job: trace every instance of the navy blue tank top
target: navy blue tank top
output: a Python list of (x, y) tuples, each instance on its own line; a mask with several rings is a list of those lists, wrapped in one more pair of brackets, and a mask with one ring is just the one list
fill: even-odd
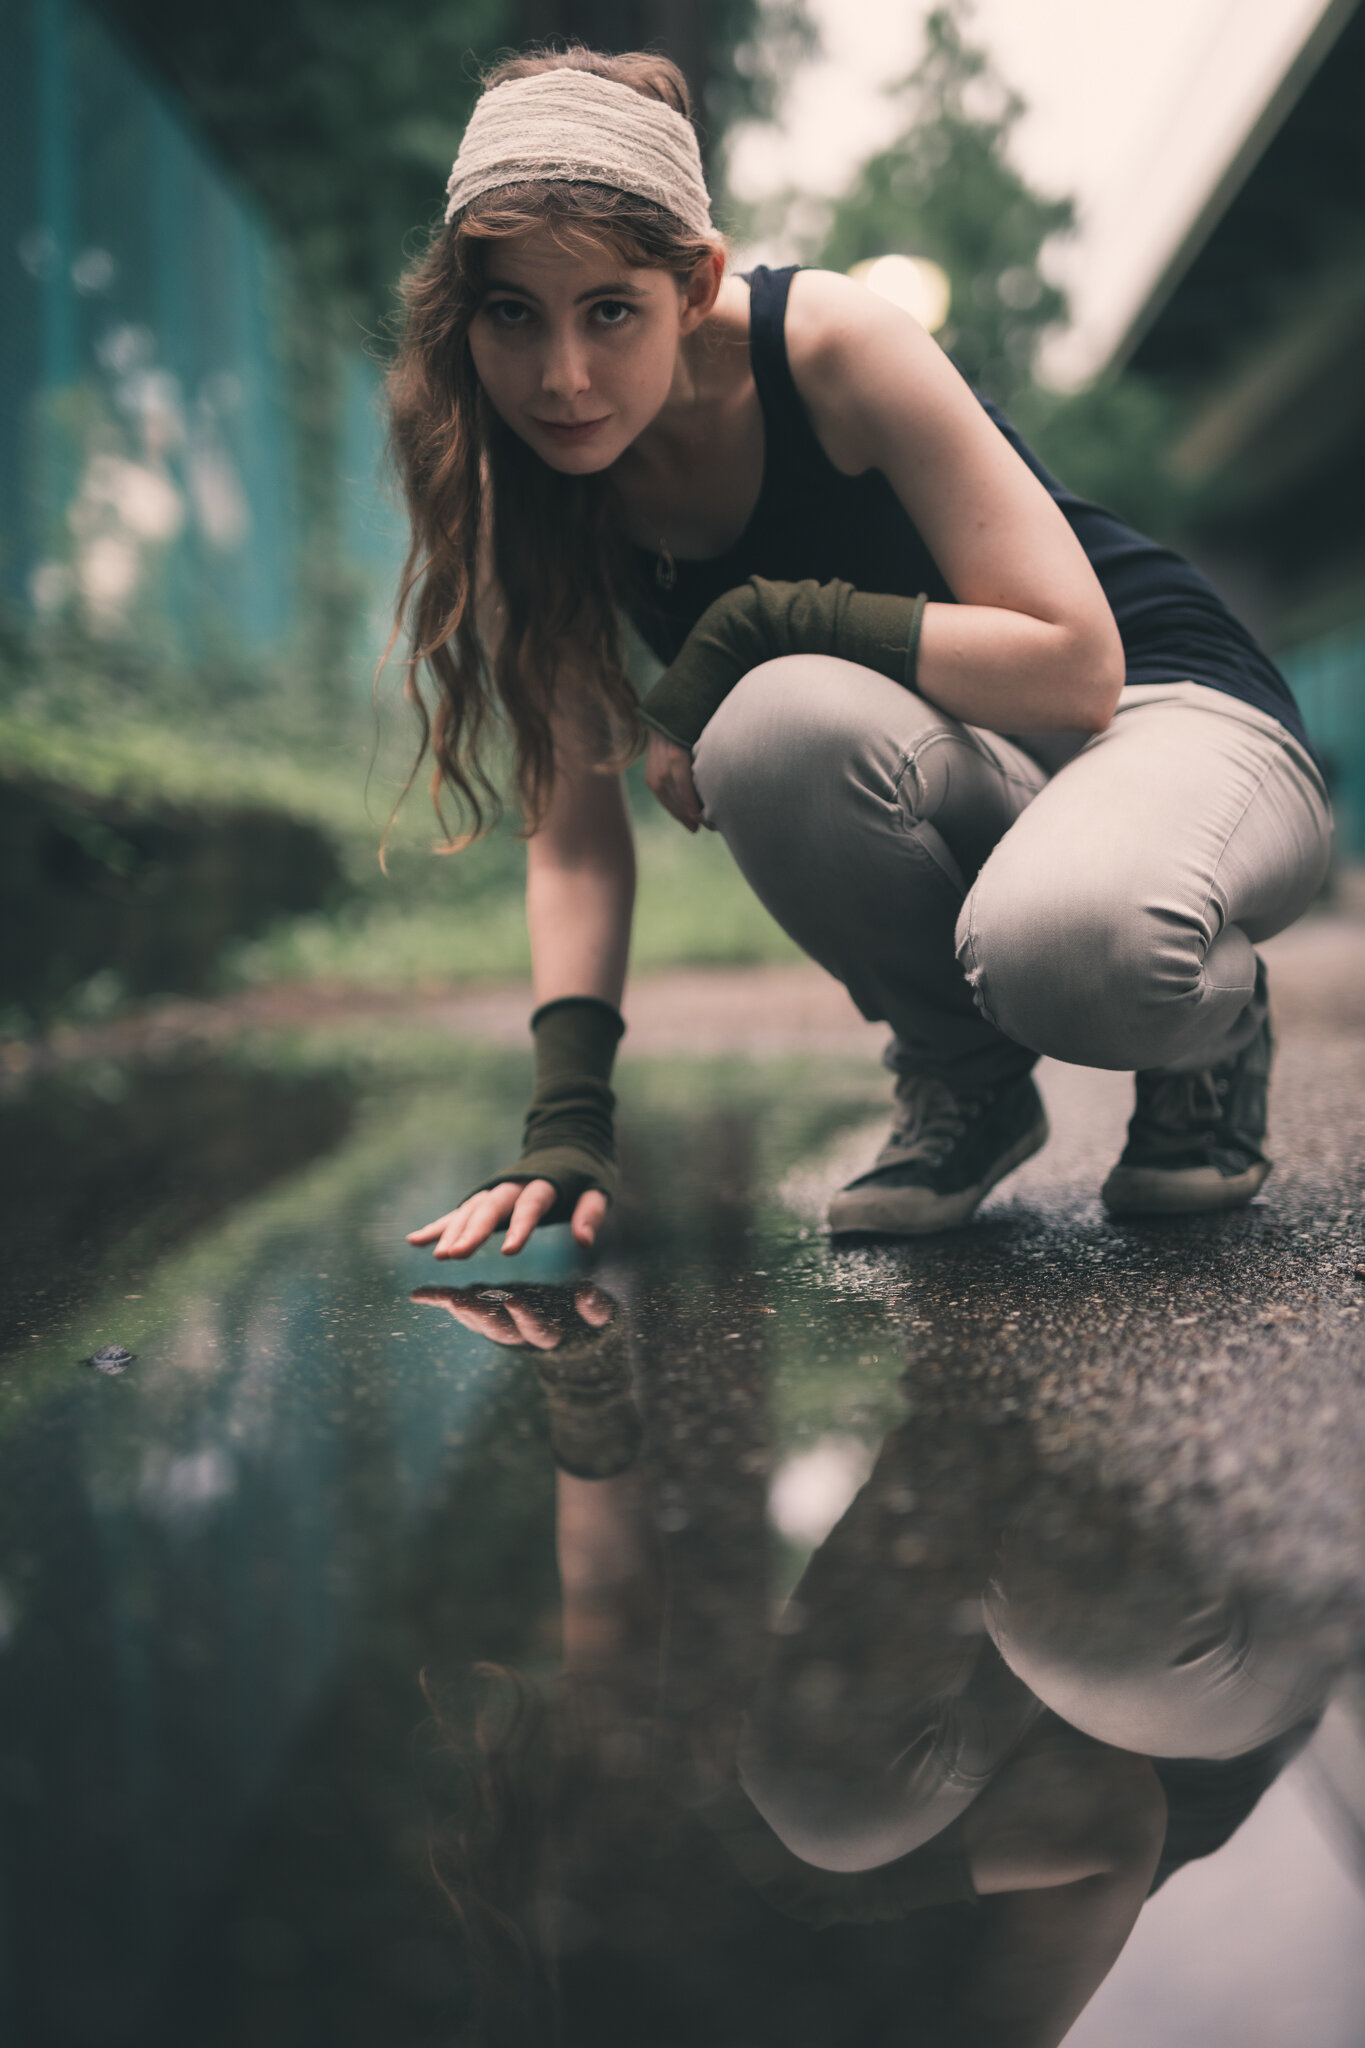
[[(760, 265), (749, 274), (751, 297), (750, 354), (765, 430), (764, 470), (759, 498), (744, 532), (724, 554), (700, 560), (676, 559), (671, 589), (661, 586), (661, 558), (654, 550), (635, 549), (638, 573), (627, 609), (648, 644), (664, 663), (675, 657), (692, 625), (715, 598), (754, 575), (784, 581), (842, 579), (863, 590), (911, 596), (923, 589), (934, 602), (956, 601), (928, 548), (883, 474), (875, 469), (851, 478), (834, 467), (816, 437), (788, 364), (783, 323), (794, 268), (771, 270)], [(1129, 685), (1188, 680), (1223, 691), (1273, 716), (1307, 747), (1302, 718), (1284, 679), (1247, 630), (1234, 618), (1205, 577), (1177, 554), (1137, 533), (1112, 514), (1076, 496), (1046, 470), (991, 400), (980, 398), (986, 412), (1061, 508), (1096, 572), (1121, 632)]]

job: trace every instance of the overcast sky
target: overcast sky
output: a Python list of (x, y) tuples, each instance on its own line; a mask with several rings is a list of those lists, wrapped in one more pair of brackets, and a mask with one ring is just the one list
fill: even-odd
[[(1081, 232), (1049, 253), (1047, 267), (1071, 292), (1074, 325), (1049, 347), (1044, 372), (1061, 384), (1081, 382), (1102, 366), (1262, 107), (1325, 10), (1327, 0), (977, 0), (972, 31), (1030, 108), (1016, 132), (1015, 160), (1036, 187), (1077, 198)], [(895, 113), (881, 88), (913, 67), (929, 7), (920, 0), (807, 0), (822, 32), (824, 55), (797, 74), (781, 129), (750, 128), (734, 142), (732, 178), (739, 196), (753, 199), (790, 184), (820, 195), (838, 192), (860, 160), (894, 133)]]

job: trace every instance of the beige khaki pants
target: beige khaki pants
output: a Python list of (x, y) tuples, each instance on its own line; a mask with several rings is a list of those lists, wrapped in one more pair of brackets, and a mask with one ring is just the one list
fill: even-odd
[(803, 950), (844, 983), (863, 1014), (893, 1027), (888, 1063), (970, 1087), (993, 1085), (1025, 1072), (1039, 1054), (1106, 1069), (1197, 1069), (1235, 1055), (1256, 1034), (1266, 1008), (1254, 945), (1297, 919), (1322, 885), (1330, 860), (1331, 818), (1322, 782), (1308, 754), (1272, 717), (1193, 682), (1129, 687), (1105, 732), (1049, 751), (1069, 756), (1050, 774), (1029, 744), (964, 725), (877, 674), (829, 657), (802, 654), (762, 664), (740, 682), (707, 726), (695, 751), (694, 772), (707, 823), (722, 834), (758, 897)]

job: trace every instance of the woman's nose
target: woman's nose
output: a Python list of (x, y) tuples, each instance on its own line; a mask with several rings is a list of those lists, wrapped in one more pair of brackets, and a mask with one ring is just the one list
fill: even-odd
[(574, 398), (589, 388), (590, 378), (585, 351), (574, 336), (552, 338), (548, 347), (542, 370), (542, 385), (546, 393), (561, 398)]

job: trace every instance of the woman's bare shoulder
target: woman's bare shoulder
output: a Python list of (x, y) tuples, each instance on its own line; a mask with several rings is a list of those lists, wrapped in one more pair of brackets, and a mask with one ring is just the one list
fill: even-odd
[(866, 286), (843, 274), (816, 268), (798, 268), (793, 276), (788, 299), (787, 330), (789, 339), (794, 330), (804, 339), (838, 331), (849, 323), (858, 324), (875, 301)]
[(933, 337), (906, 311), (831, 270), (797, 270), (785, 329), (792, 376), (830, 459), (851, 473), (884, 466), (888, 437), (925, 432), (938, 439), (946, 429), (953, 440), (995, 438), (995, 429)]
[(788, 355), (794, 366), (814, 362), (832, 363), (851, 355), (856, 356), (881, 337), (892, 335), (903, 340), (916, 337), (936, 351), (936, 345), (910, 316), (857, 281), (837, 273), (815, 269), (801, 269), (792, 278), (785, 327)]
[(879, 463), (879, 436), (887, 400), (898, 398), (903, 408), (916, 392), (929, 395), (945, 372), (955, 377), (935, 342), (913, 318), (852, 279), (828, 271), (802, 270), (792, 280), (785, 327), (788, 360), (798, 389), (825, 450), (838, 467), (854, 475)]

